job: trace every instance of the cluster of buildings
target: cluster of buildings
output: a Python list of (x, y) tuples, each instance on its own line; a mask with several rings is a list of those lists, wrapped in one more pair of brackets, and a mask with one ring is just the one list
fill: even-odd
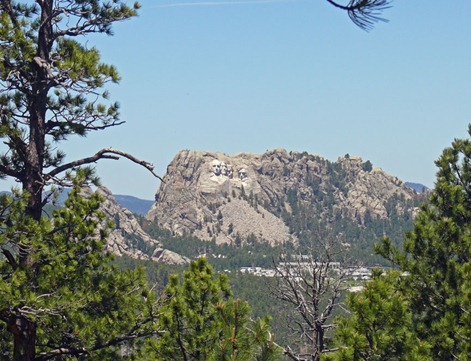
[[(356, 281), (366, 281), (370, 279), (372, 273), (372, 269), (368, 267), (349, 267), (345, 269), (341, 269), (339, 262), (333, 262), (328, 265), (335, 271), (339, 272), (341, 271), (346, 272), (347, 278)], [(245, 274), (249, 274), (262, 277), (275, 277), (277, 272), (273, 269), (269, 269), (260, 267), (241, 267), (239, 270), (240, 273)], [(280, 269), (289, 268), (301, 268), (307, 270), (309, 267), (316, 266), (316, 263), (306, 262), (294, 262), (290, 263), (280, 263)], [(317, 264), (320, 268), (323, 265), (319, 263)]]

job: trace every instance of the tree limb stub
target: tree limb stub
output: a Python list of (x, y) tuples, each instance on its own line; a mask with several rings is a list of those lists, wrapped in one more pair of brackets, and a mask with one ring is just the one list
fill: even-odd
[(118, 345), (124, 341), (128, 341), (146, 337), (159, 334), (161, 331), (146, 331), (148, 332), (137, 333), (133, 333), (116, 337), (104, 343), (98, 343), (94, 345), (88, 349), (82, 348), (64, 347), (60, 347), (52, 350), (40, 353), (35, 359), (35, 361), (45, 361), (53, 359), (61, 355), (67, 355), (78, 356), (90, 353), (94, 351), (101, 350), (108, 347)]
[(54, 169), (45, 175), (45, 179), (46, 181), (65, 171), (72, 169), (72, 168), (89, 164), (94, 163), (101, 159), (110, 159), (117, 160), (121, 157), (125, 158), (143, 167), (149, 171), (152, 175), (158, 179), (163, 182), (162, 178), (154, 172), (154, 167), (151, 163), (141, 160), (126, 152), (125, 152), (111, 148), (104, 148), (99, 151), (94, 155), (90, 157), (80, 159), (64, 164)]

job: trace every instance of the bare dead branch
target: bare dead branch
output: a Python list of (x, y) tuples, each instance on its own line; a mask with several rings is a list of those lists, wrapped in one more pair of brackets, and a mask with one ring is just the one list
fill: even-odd
[(154, 172), (154, 166), (150, 163), (139, 159), (128, 153), (118, 150), (110, 148), (104, 148), (91, 157), (84, 158), (67, 163), (57, 167), (45, 175), (45, 179), (46, 181), (65, 171), (69, 170), (73, 168), (89, 164), (94, 163), (101, 159), (110, 159), (117, 160), (121, 157), (125, 158), (137, 164), (142, 166), (149, 171), (152, 175), (158, 179), (163, 182), (163, 179)]
[(285, 346), (285, 355), (296, 361), (308, 360), (313, 361), (318, 361), (321, 353), (325, 353), (325, 332), (336, 326), (331, 320), (334, 309), (339, 305), (342, 287), (347, 276), (347, 272), (341, 266), (340, 257), (342, 250), (338, 248), (338, 240), (327, 240), (317, 242), (319, 247), (305, 255), (289, 256), (283, 255), (274, 263), (276, 286), (271, 290), (273, 295), (279, 300), (292, 307), (292, 313), (289, 324), (297, 326), (296, 332), (302, 340), (303, 352), (297, 352), (289, 345)]

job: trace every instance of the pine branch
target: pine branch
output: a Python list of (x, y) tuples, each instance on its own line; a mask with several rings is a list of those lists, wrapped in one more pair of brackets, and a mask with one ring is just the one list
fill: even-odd
[(15, 27), (18, 26), (17, 16), (16, 15), (13, 11), (12, 4), (10, 0), (1, 0), (0, 5), (0, 9), (3, 13), (4, 10), (8, 15), (12, 23)]
[(142, 327), (148, 324), (152, 324), (155, 320), (157, 316), (152, 311), (149, 316), (136, 323), (128, 332), (123, 335), (115, 337), (105, 342), (99, 342), (95, 344), (87, 349), (82, 347), (76, 348), (68, 346), (66, 347), (59, 346), (49, 351), (42, 352), (37, 356), (35, 357), (34, 361), (46, 361), (62, 355), (77, 356), (88, 354), (94, 351), (96, 351), (119, 345), (124, 342), (148, 337), (158, 335), (162, 331), (145, 329), (139, 331)]
[(18, 266), (18, 265), (14, 257), (10, 251), (6, 249), (2, 248), (2, 252), (6, 258), (8, 262), (14, 271), (15, 270), (16, 270)]
[(64, 347), (59, 347), (50, 351), (43, 352), (35, 357), (34, 361), (46, 361), (57, 357), (63, 355), (74, 356), (78, 356), (90, 353), (91, 352), (101, 350), (109, 347), (114, 346), (121, 344), (126, 341), (134, 340), (140, 338), (148, 337), (154, 335), (159, 332), (153, 331), (141, 332), (143, 333), (130, 334), (114, 338), (104, 343), (96, 344), (89, 349), (82, 348)]
[(11, 168), (0, 164), (0, 177), (4, 176), (2, 175), (7, 175), (18, 179), (21, 174), (21, 172), (11, 169)]
[(389, 20), (380, 17), (380, 13), (385, 10), (391, 7), (392, 0), (350, 0), (348, 5), (342, 5), (332, 0), (327, 0), (330, 4), (334, 6), (343, 10), (347, 11), (350, 18), (354, 23), (356, 25), (367, 32), (373, 28), (375, 23), (380, 21), (385, 22)]

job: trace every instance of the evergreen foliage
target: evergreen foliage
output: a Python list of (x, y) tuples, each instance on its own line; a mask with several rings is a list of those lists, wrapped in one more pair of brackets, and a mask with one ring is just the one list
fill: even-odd
[(366, 172), (371, 172), (373, 168), (373, 167), (372, 163), (368, 160), (362, 164), (362, 169)]
[(383, 276), (377, 269), (372, 276), (372, 280), (368, 282), (360, 293), (350, 293), (347, 298), (346, 304), (353, 315), (349, 318), (343, 316), (337, 322), (337, 327), (335, 333), (335, 341), (338, 351), (324, 355), (323, 360), (336, 361), (358, 361), (375, 360), (379, 361), (408, 360), (430, 360), (428, 344), (420, 341), (412, 330), (412, 314), (408, 304), (400, 293), (394, 288), (400, 273), (395, 270)]
[[(1, 251), (5, 257), (1, 264), (2, 288), (0, 299), (0, 318), (4, 323), (1, 336), (7, 340), (5, 358), (25, 361), (75, 357), (95, 351), (102, 353), (106, 349), (141, 335), (143, 324), (137, 319), (150, 310), (138, 297), (148, 297), (142, 272), (116, 272), (108, 265), (110, 257), (103, 255), (104, 233), (95, 229), (97, 220), (102, 217), (97, 211), (98, 199), (93, 196), (89, 201), (81, 200), (76, 190), (62, 210), (53, 211), (53, 223), (42, 218), (49, 192), (44, 192), (52, 185), (70, 186), (73, 173), (81, 166), (87, 167), (101, 159), (117, 159), (122, 156), (153, 170), (152, 166), (122, 151), (106, 148), (88, 157), (65, 163), (65, 155), (57, 145), (72, 135), (86, 136), (91, 131), (103, 130), (120, 124), (118, 104), (109, 102), (105, 84), (120, 80), (116, 68), (101, 62), (99, 51), (78, 40), (83, 36), (96, 33), (111, 34), (113, 23), (136, 16), (139, 4), (129, 6), (119, 0), (104, 2), (98, 0), (66, 1), (42, 0), (37, 2), (6, 0), (0, 2), (0, 136), (2, 147), (0, 151), (0, 178), (10, 177), (21, 183), (22, 193), (2, 201)], [(96, 180), (90, 168), (83, 168), (76, 181)], [(126, 310), (128, 303), (143, 309)]]
[(117, 103), (108, 102), (108, 92), (102, 89), (106, 83), (119, 81), (119, 76), (115, 67), (101, 62), (98, 50), (84, 45), (78, 41), (78, 37), (96, 33), (112, 34), (112, 23), (134, 17), (139, 4), (129, 6), (118, 0), (106, 4), (96, 0), (78, 1), (69, 0), (59, 2), (51, 0), (37, 2), (4, 0), (0, 5), (0, 136), (7, 147), (0, 153), (0, 176), (15, 177), (29, 194), (26, 212), (38, 221), (41, 216), (43, 188), (49, 184), (64, 181), (63, 174), (77, 166), (90, 164), (102, 158), (116, 159), (119, 154), (134, 159), (130, 155), (110, 149), (103, 149), (93, 156), (64, 164), (65, 154), (54, 145), (73, 135), (85, 136), (91, 131), (101, 130), (120, 124)]
[[(436, 162), (438, 168), (436, 185), (431, 195), (429, 204), (424, 205), (415, 222), (414, 229), (407, 235), (403, 250), (394, 247), (388, 239), (384, 240), (378, 251), (408, 274), (401, 283), (404, 295), (409, 300), (413, 314), (414, 329), (420, 339), (430, 343), (435, 360), (467, 359), (471, 353), (471, 234), (471, 138), (454, 140), (451, 147), (444, 150), (441, 156)], [(471, 124), (468, 131), (471, 136)]]
[(191, 262), (189, 271), (184, 272), (181, 281), (177, 275), (172, 275), (169, 282), (164, 291), (166, 302), (162, 308), (159, 323), (162, 335), (159, 339), (149, 341), (146, 352), (148, 359), (157, 360), (230, 360), (275, 360), (279, 350), (273, 342), (268, 325), (268, 318), (260, 319), (254, 322), (250, 318), (251, 311), (247, 302), (233, 299), (227, 276), (223, 275), (216, 275), (213, 269), (203, 257)]
[[(381, 238), (387, 233), (394, 245), (401, 245), (404, 239), (405, 232), (413, 228), (413, 210), (426, 200), (425, 195), (415, 197), (410, 200), (394, 193), (386, 202), (385, 207), (387, 218), (379, 218), (367, 211), (364, 215), (353, 215), (348, 209), (340, 207), (335, 196), (341, 193), (347, 195), (349, 189), (350, 175), (341, 163), (320, 159), (315, 159), (322, 171), (322, 176), (309, 172), (305, 181), (312, 193), (312, 197), (303, 197), (297, 188), (287, 189), (285, 197), (281, 197), (272, 203), (266, 202), (263, 207), (282, 218), (285, 224), (289, 226), (290, 232), (299, 239), (299, 251), (303, 253), (308, 252), (317, 243), (327, 238), (333, 238), (350, 245), (349, 252), (350, 258), (367, 265), (391, 265), (383, 257), (379, 256), (372, 251), (374, 241)], [(366, 169), (373, 168), (368, 162), (363, 163), (369, 165)]]
[[(118, 272), (116, 268), (110, 265), (111, 256), (104, 252), (106, 230), (97, 228), (104, 215), (99, 211), (100, 197), (94, 193), (88, 200), (81, 197), (79, 184), (82, 180), (77, 180), (74, 189), (70, 192), (64, 208), (54, 209), (52, 220), (43, 218), (39, 222), (26, 215), (27, 196), (17, 194), (12, 197), (4, 195), (1, 200), (0, 248), (6, 259), (0, 260), (0, 319), (3, 324), (0, 335), (2, 340), (0, 352), (2, 360), (17, 360), (82, 359), (84, 354), (90, 360), (117, 359), (121, 354), (119, 345), (126, 342), (128, 346), (141, 338), (155, 334), (156, 303), (154, 293), (149, 289), (142, 268)], [(24, 248), (29, 251), (29, 263), (20, 262)], [(30, 332), (26, 337), (19, 332)]]
[(162, 243), (163, 247), (182, 255), (190, 258), (205, 255), (215, 269), (219, 271), (229, 270), (234, 272), (242, 267), (249, 267), (256, 266), (268, 268), (272, 267), (272, 261), (273, 257), (277, 257), (288, 248), (290, 249), (290, 245), (272, 247), (268, 242), (254, 242), (254, 235), (249, 235), (244, 241), (238, 233), (236, 236), (236, 241), (234, 245), (225, 244), (219, 245), (214, 241), (204, 241), (195, 237), (173, 236), (170, 231), (164, 229), (154, 222), (147, 221), (141, 217), (139, 220), (144, 230), (152, 237)]
[[(390, 239), (386, 238), (376, 248), (377, 252), (397, 266), (401, 273), (401, 277), (390, 274), (383, 277), (378, 276), (369, 283), (360, 295), (350, 297), (350, 306), (354, 312), (351, 320), (341, 322), (338, 339), (342, 350), (332, 359), (339, 360), (399, 359), (429, 360), (468, 360), (471, 353), (471, 259), (471, 138), (455, 140), (450, 148), (445, 149), (436, 163), (438, 167), (437, 180), (428, 204), (423, 205), (420, 213), (416, 218), (413, 230), (407, 233), (403, 249), (393, 245)], [(471, 124), (468, 131), (471, 136)]]

